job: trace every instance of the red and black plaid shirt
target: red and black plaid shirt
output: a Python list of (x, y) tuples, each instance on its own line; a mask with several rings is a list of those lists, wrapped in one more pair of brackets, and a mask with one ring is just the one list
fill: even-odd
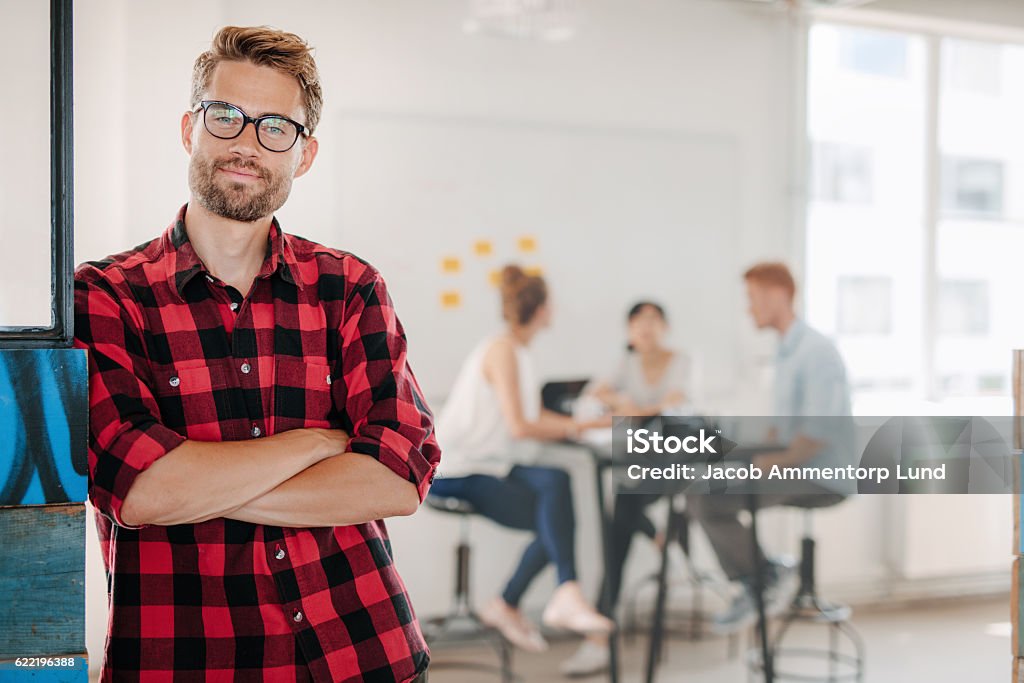
[(248, 299), (208, 274), (186, 236), (183, 209), (162, 236), (133, 250), (79, 267), (75, 276), (76, 344), (90, 351), (90, 415), (89, 484), (107, 572), (110, 613), (102, 680), (289, 681), (409, 681), (426, 667), (429, 655), (405, 588), (397, 572), (383, 521), (341, 527), (285, 528), (219, 518), (196, 524), (130, 527), (120, 520), (121, 505), (137, 475), (184, 440), (221, 441), (250, 439), (298, 428), (341, 428), (350, 434), (349, 450), (374, 457), (426, 493), (440, 458), (430, 413), (406, 359), (406, 339), (378, 271), (352, 255), (285, 234), (274, 220), (266, 258)]

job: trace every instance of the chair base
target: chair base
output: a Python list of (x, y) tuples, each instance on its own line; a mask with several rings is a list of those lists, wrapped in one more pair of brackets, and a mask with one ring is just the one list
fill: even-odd
[(499, 632), (483, 623), (475, 612), (469, 609), (456, 609), (448, 615), (427, 620), (421, 624), (424, 636), (429, 645), (447, 645), (470, 644), (486, 641), (494, 648), (499, 659), (499, 664), (491, 665), (475, 662), (455, 660), (448, 661), (433, 659), (430, 666), (432, 670), (446, 668), (481, 671), (498, 675), (503, 683), (514, 683), (517, 679), (512, 670), (512, 647)]
[[(664, 631), (666, 635), (694, 642), (717, 635), (710, 630), (709, 626), (714, 614), (704, 608), (704, 591), (709, 586), (703, 575), (695, 577), (691, 573), (686, 581), (691, 590), (689, 606), (674, 608), (666, 608)], [(623, 603), (623, 633), (629, 643), (638, 634), (648, 630), (641, 623), (639, 603), (639, 595), (643, 587), (650, 584), (657, 588), (658, 574), (654, 573), (636, 582), (629, 592), (629, 596)]]
[[(774, 680), (808, 683), (843, 683), (849, 681), (863, 683), (865, 658), (863, 640), (850, 622), (852, 611), (849, 606), (826, 601), (811, 593), (801, 591), (793, 600), (789, 609), (781, 616), (779, 629), (772, 641), (769, 652), (771, 657)], [(829, 641), (827, 648), (805, 647), (783, 647), (783, 641), (795, 623), (827, 626)], [(754, 648), (747, 652), (748, 676), (765, 672), (761, 650)], [(847, 648), (842, 647), (842, 639), (846, 640)]]

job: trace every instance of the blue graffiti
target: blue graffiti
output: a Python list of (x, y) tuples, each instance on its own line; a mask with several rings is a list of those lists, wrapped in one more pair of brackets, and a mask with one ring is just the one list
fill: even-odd
[(42, 349), (38, 350), (15, 350), (0, 352), (0, 505), (76, 502), (85, 501), (87, 489), (87, 369), (85, 352), (71, 349)]

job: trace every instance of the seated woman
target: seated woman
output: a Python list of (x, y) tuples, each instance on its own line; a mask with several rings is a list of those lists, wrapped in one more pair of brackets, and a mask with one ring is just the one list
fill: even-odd
[(686, 354), (668, 348), (663, 344), (668, 331), (667, 316), (659, 304), (649, 301), (642, 301), (633, 305), (627, 314), (627, 352), (611, 375), (587, 387), (586, 395), (596, 399), (615, 415), (647, 416), (679, 412), (691, 402), (689, 394), (692, 383), (692, 362)]
[[(627, 352), (613, 374), (588, 386), (583, 395), (583, 402), (599, 403), (604, 410), (615, 415), (647, 416), (686, 413), (691, 405), (692, 379), (692, 363), (687, 355), (664, 346), (668, 330), (666, 314), (660, 304), (642, 300), (631, 308), (627, 317)], [(620, 493), (616, 498), (612, 535), (611, 565), (606, 568), (606, 580), (610, 583), (608, 593), (602, 593), (601, 613), (611, 614), (617, 604), (622, 582), (622, 574), (634, 534), (639, 531), (659, 544), (666, 542), (658, 534), (654, 525), (645, 513), (645, 509), (660, 498), (661, 494), (639, 493)], [(566, 675), (579, 676), (597, 673), (608, 667), (609, 657), (607, 637), (593, 635), (583, 642), (575, 654), (563, 664), (562, 670)]]
[(575, 557), (575, 520), (569, 476), (561, 469), (534, 465), (539, 441), (554, 441), (575, 437), (588, 425), (542, 409), (539, 389), (527, 347), (536, 334), (550, 323), (546, 283), (540, 277), (528, 275), (514, 265), (502, 270), (501, 292), (503, 316), (508, 325), (502, 333), (484, 340), (470, 354), (459, 373), (450, 396), (437, 422), (437, 432), (443, 451), (439, 475), (432, 485), (431, 494), (462, 499), (472, 504), (476, 512), (504, 526), (535, 532), (535, 538), (528, 546), (501, 596), (493, 599), (479, 612), (482, 620), (502, 633), (510, 642), (528, 651), (542, 651), (548, 646), (537, 629), (517, 607), (530, 582), (551, 562), (556, 566), (558, 585), (541, 616), (545, 626), (582, 633), (609, 633), (613, 624), (586, 602), (577, 580)]

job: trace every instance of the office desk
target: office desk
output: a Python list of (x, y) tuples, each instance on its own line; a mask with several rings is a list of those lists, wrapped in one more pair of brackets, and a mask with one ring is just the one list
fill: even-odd
[[(755, 560), (754, 593), (757, 616), (757, 627), (765, 683), (774, 683), (774, 669), (769, 642), (764, 592), (763, 559), (759, 549), (759, 538), (757, 529), (758, 497), (756, 489), (744, 494), (721, 494), (726, 495), (745, 495), (747, 499), (747, 509), (750, 515), (750, 539)], [(655, 613), (650, 635), (645, 678), (646, 683), (653, 683), (664, 635), (665, 604), (667, 596), (668, 542), (663, 548), (658, 577), (658, 591), (655, 606)], [(749, 463), (755, 455), (784, 450), (784, 446), (774, 443), (737, 446), (728, 452), (727, 460)], [(673, 503), (670, 496), (668, 519), (667, 540), (675, 537), (674, 525), (679, 517), (673, 514)]]
[[(607, 504), (608, 498), (605, 489), (605, 472), (621, 464), (612, 459), (611, 429), (592, 431), (576, 442), (569, 442), (586, 449), (592, 459), (595, 476), (595, 488), (600, 517), (602, 553), (606, 570), (602, 588), (605, 604), (610, 604), (610, 587), (607, 569), (611, 564), (611, 532), (614, 509), (609, 512)], [(759, 548), (757, 525), (758, 502), (756, 492), (746, 494), (727, 494), (726, 495), (747, 495), (747, 508), (751, 516), (750, 535), (756, 563), (754, 586), (759, 641), (766, 683), (774, 683), (774, 670), (769, 643), (763, 581), (763, 566)], [(653, 683), (657, 667), (657, 661), (664, 635), (664, 624), (667, 583), (668, 556), (666, 543), (663, 549), (658, 578), (658, 592), (649, 643), (645, 681)], [(785, 448), (775, 442), (734, 447), (726, 456), (729, 461), (749, 462), (757, 454), (780, 451)], [(609, 681), (618, 683), (618, 634), (614, 631), (609, 640), (610, 654)], [(670, 503), (668, 519), (670, 528), (675, 522)], [(675, 528), (666, 529), (666, 539), (674, 538)], [(615, 491), (611, 491), (611, 501), (615, 500)], [(605, 615), (613, 619), (614, 615)]]

